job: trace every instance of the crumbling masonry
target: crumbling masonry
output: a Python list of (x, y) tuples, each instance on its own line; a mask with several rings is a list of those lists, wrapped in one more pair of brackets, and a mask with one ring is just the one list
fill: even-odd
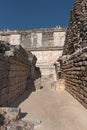
[(66, 33), (65, 46), (64, 44), (63, 56), (58, 59), (59, 62), (60, 60), (61, 66), (62, 75), (65, 80), (65, 89), (70, 93), (81, 103), (87, 108), (87, 0), (76, 0), (74, 4), (74, 6), (72, 10), (71, 15), (70, 22)]
[[(57, 76), (58, 79), (63, 78), (65, 82), (65, 89), (71, 94), (83, 105), (87, 108), (87, 0), (75, 0), (74, 6), (71, 13), (71, 16), (69, 25), (67, 29), (63, 29), (59, 27), (54, 29), (45, 29), (29, 31), (9, 31), (9, 30), (4, 33), (5, 32), (0, 32), (0, 39), (6, 41), (0, 41), (0, 106), (10, 106), (10, 104), (14, 102), (14, 100), (18, 98), (24, 91), (30, 87), (29, 90), (32, 89), (31, 91), (35, 90), (34, 86), (34, 80), (42, 76), (39, 69), (42, 65), (42, 63), (48, 63), (47, 66), (42, 67), (43, 75), (50, 77), (53, 73), (54, 74), (51, 68), (53, 64), (52, 64), (55, 58), (59, 51), (59, 56), (61, 55), (63, 43), (64, 41), (65, 31), (66, 31), (66, 37), (62, 56), (58, 59), (58, 63), (55, 63), (56, 72)], [(11, 122), (13, 124), (8, 124), (8, 117), (6, 127), (10, 126), (8, 127), (11, 129), (18, 130), (16, 129), (24, 128), (25, 124), (19, 120), (19, 125), (18, 127), (17, 122), (15, 122), (15, 126), (13, 129), (14, 123), (12, 119)], [(16, 111), (18, 111), (17, 117), (19, 114), (19, 110), (15, 109), (2, 108), (0, 113), (1, 115), (0, 116), (3, 117), (3, 110), (6, 112), (8, 109), (8, 113), (14, 111), (13, 116)], [(32, 123), (28, 123), (25, 129), (28, 130), (30, 126), (30, 130), (34, 127)], [(36, 66), (36, 61), (37, 59), (33, 54), (35, 54), (39, 57), (38, 68)], [(2, 128), (3, 119), (4, 118), (0, 118), (0, 124)], [(48, 76), (47, 68), (48, 70), (49, 68), (49, 74)], [(62, 41), (62, 46), (60, 42), (58, 42), (58, 41)], [(49, 61), (47, 60), (50, 55)], [(7, 42), (12, 42), (10, 44)], [(17, 43), (19, 45), (16, 45), (16, 41)], [(48, 67), (50, 63), (50, 67), (48, 68)], [(49, 56), (47, 54), (49, 52)], [(25, 49), (21, 48), (24, 47)], [(21, 43), (22, 47), (20, 45)], [(30, 51), (34, 52), (32, 53)], [(1, 129), (4, 130), (3, 128)]]
[[(36, 65), (35, 67), (36, 60), (35, 56), (28, 52), (28, 53), (19, 45), (10, 45), (10, 44), (6, 42), (0, 41), (0, 106), (9, 106), (10, 104), (14, 102), (14, 100), (18, 98), (27, 88), (28, 87), (27, 84), (29, 81), (29, 80), (33, 80), (35, 79), (35, 75), (36, 75), (35, 71)], [(30, 85), (31, 87), (31, 84)]]

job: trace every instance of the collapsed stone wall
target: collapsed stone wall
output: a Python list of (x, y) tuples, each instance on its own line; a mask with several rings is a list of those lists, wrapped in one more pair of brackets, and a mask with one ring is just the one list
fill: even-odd
[(64, 43), (63, 55), (57, 60), (60, 62), (61, 66), (61, 70), (63, 78), (64, 80), (65, 78), (65, 89), (70, 93), (81, 103), (87, 108), (87, 0), (75, 0), (74, 6), (72, 10), (71, 15), (70, 22), (66, 32), (65, 45)]
[(33, 60), (32, 58), (30, 62), (29, 59), (28, 56), (30, 55), (28, 54), (27, 53), (20, 45), (16, 45), (14, 46), (2, 41), (0, 41), (0, 106), (8, 106), (16, 99), (26, 90), (27, 86), (27, 82), (29, 77), (32, 77), (31, 70), (31, 66), (35, 66), (35, 64), (31, 63), (32, 60), (33, 62)]

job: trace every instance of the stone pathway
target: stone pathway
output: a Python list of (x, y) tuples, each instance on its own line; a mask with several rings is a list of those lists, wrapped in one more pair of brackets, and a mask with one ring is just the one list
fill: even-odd
[[(65, 91), (57, 90), (59, 91), (43, 90), (39, 90), (41, 91), (34, 92), (24, 101), (18, 106), (21, 108), (22, 112), (27, 113), (26, 118), (28, 118), (34, 120), (39, 120), (43, 122), (39, 125), (35, 127), (35, 130), (87, 130), (87, 110), (76, 100), (68, 93)], [(22, 99), (24, 95), (25, 96), (27, 92), (19, 98), (21, 98)], [(17, 104), (18, 101), (14, 103)]]

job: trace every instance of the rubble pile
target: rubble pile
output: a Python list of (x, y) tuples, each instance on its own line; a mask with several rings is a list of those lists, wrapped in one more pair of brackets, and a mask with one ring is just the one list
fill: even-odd
[(34, 124), (33, 123), (28, 121), (28, 122), (21, 120), (21, 110), (18, 108), (0, 108), (0, 130), (34, 130)]

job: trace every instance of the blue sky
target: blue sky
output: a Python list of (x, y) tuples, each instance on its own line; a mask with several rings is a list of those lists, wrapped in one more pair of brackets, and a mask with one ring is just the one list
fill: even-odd
[(69, 22), (70, 14), (70, 12), (72, 8), (74, 1), (75, 0), (0, 0), (0, 30), (5, 29), (27, 29), (38, 28), (51, 27), (55, 27), (56, 25), (67, 26)]

